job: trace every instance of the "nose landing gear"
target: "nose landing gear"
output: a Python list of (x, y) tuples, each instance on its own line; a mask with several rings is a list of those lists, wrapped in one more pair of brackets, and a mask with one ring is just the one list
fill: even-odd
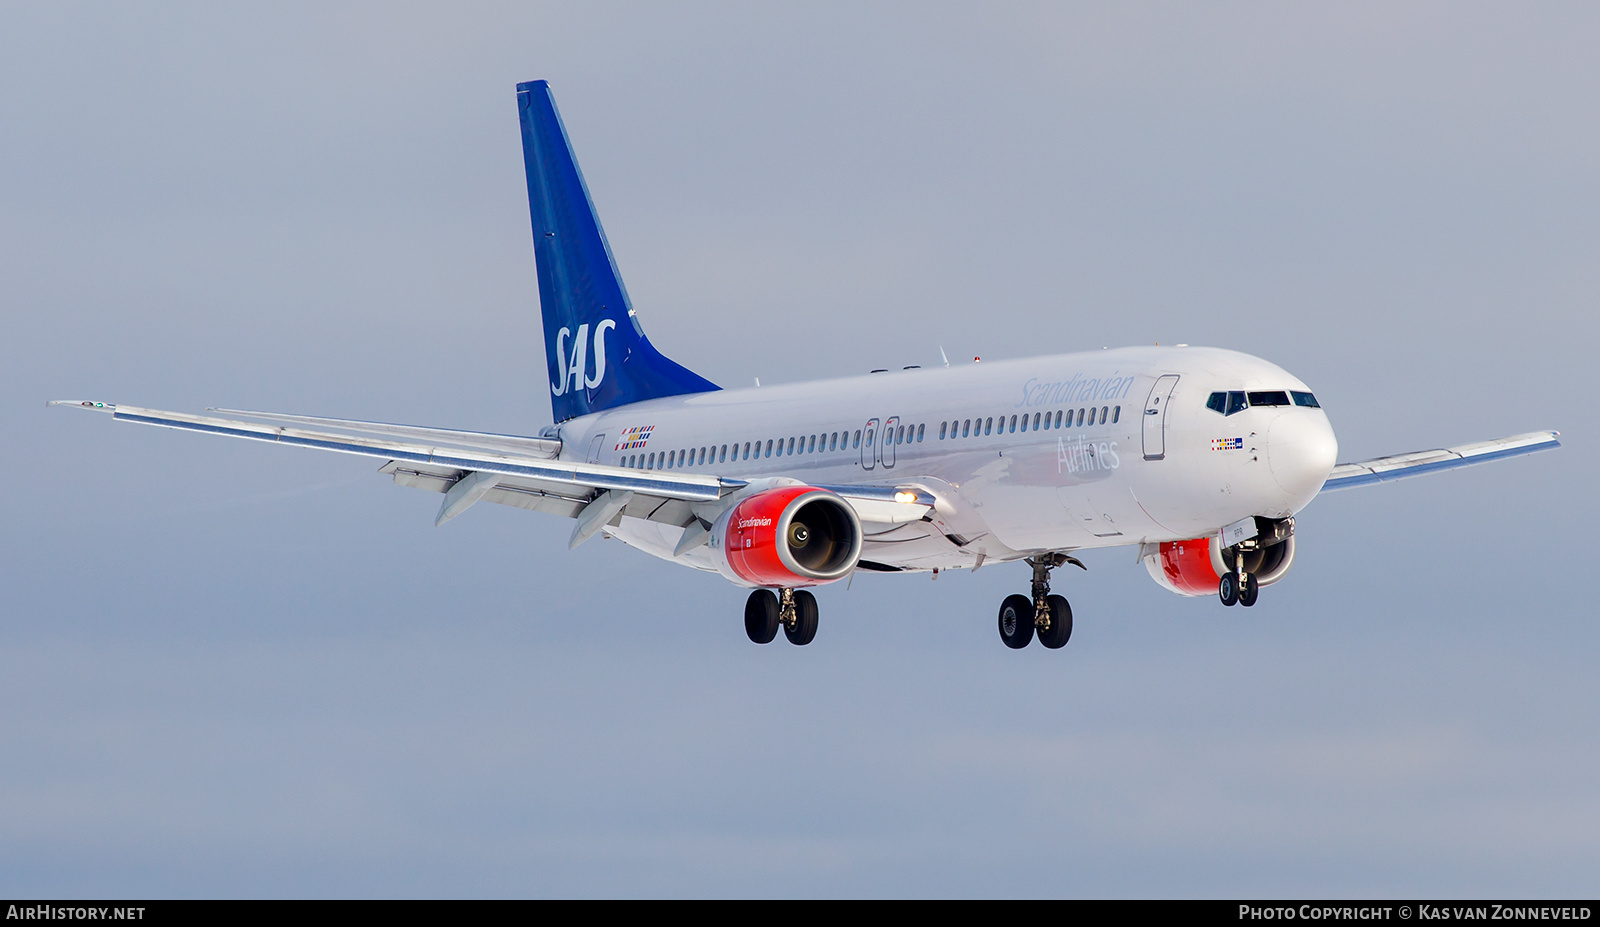
[(1081, 561), (1064, 553), (1049, 553), (1026, 560), (1033, 567), (1032, 596), (1010, 595), (1001, 604), (998, 619), (998, 629), (1003, 642), (1011, 649), (1023, 649), (1037, 636), (1041, 644), (1050, 649), (1058, 649), (1067, 643), (1072, 633), (1072, 613), (1070, 605), (1064, 597), (1050, 594), (1049, 574), (1056, 567), (1068, 563), (1087, 569)]
[(1223, 605), (1232, 607), (1236, 603), (1247, 607), (1255, 605), (1259, 594), (1259, 582), (1255, 574), (1245, 569), (1245, 548), (1242, 542), (1235, 550), (1235, 569), (1223, 575), (1219, 581), (1218, 595)]

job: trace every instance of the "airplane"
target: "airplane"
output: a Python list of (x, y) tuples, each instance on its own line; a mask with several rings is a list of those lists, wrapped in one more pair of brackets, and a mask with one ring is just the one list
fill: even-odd
[(396, 484), (443, 493), (436, 527), (483, 500), (573, 518), (569, 549), (599, 534), (751, 589), (743, 616), (750, 641), (769, 644), (780, 630), (796, 646), (815, 639), (819, 609), (811, 589), (849, 579), (855, 572), (934, 573), (1020, 560), (1032, 569), (1030, 592), (1005, 597), (996, 624), (1005, 646), (1061, 648), (1071, 637), (1074, 617), (1068, 599), (1050, 592), (1054, 568), (1083, 565), (1076, 551), (1131, 546), (1156, 583), (1181, 596), (1217, 596), (1224, 605), (1254, 606), (1262, 588), (1282, 580), (1295, 560), (1295, 516), (1318, 495), (1557, 448), (1559, 432), (1545, 431), (1340, 465), (1329, 419), (1309, 386), (1274, 363), (1232, 350), (1181, 345), (1132, 347), (991, 362), (874, 371), (862, 377), (725, 390), (665, 357), (650, 343), (636, 317), (547, 82), (516, 85), (554, 424), (526, 436), (228, 409), (192, 414), (89, 401), (51, 402), (108, 413), (117, 420), (379, 458)]

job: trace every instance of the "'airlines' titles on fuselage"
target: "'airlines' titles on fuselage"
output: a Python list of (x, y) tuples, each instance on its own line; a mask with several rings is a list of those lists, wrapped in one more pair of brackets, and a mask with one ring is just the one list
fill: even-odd
[(1058, 472), (1073, 472), (1100, 470), (1115, 470), (1121, 466), (1116, 441), (1092, 441), (1079, 434), (1063, 438), (1058, 437)]

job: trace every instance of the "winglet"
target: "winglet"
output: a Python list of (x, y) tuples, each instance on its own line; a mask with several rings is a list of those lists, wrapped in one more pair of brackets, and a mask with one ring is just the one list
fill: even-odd
[(114, 414), (117, 408), (114, 404), (92, 401), (60, 400), (47, 401), (47, 406), (59, 406), (74, 407)]

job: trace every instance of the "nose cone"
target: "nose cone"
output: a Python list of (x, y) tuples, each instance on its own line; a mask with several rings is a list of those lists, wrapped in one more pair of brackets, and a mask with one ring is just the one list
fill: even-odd
[(1337, 456), (1337, 442), (1326, 416), (1318, 410), (1296, 408), (1280, 414), (1269, 427), (1267, 444), (1269, 465), (1274, 479), (1289, 497), (1292, 511), (1300, 510), (1318, 493), (1335, 464)]

